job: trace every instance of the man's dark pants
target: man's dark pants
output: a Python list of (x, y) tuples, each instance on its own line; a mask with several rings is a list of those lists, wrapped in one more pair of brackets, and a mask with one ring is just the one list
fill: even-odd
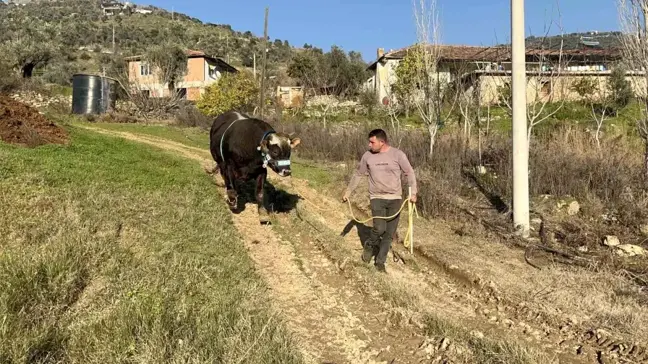
[[(373, 247), (374, 254), (376, 255), (375, 260), (375, 265), (384, 265), (391, 246), (393, 236), (397, 228), (400, 216), (400, 214), (390, 220), (382, 219), (373, 219), (373, 227), (371, 231), (370, 236), (366, 244)], [(388, 217), (397, 213), (402, 204), (402, 200), (390, 199), (371, 199), (371, 208), (373, 217), (379, 217), (377, 216)]]

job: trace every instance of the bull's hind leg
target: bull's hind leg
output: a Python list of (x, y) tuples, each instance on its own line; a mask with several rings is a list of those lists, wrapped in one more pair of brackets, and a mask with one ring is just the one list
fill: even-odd
[(264, 189), (265, 181), (267, 176), (267, 172), (265, 169), (256, 177), (256, 185), (255, 192), (256, 200), (258, 207), (258, 212), (261, 225), (262, 224), (268, 224), (270, 221), (268, 213), (264, 205)]

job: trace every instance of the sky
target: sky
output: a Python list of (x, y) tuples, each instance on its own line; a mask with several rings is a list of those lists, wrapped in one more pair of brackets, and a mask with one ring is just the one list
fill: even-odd
[[(377, 48), (383, 48), (387, 51), (408, 46), (417, 41), (412, 0), (229, 0), (138, 0), (136, 4), (148, 4), (187, 14), (206, 22), (231, 25), (237, 31), (249, 31), (262, 37), (265, 6), (269, 7), (268, 35), (272, 39), (288, 40), (291, 45), (300, 47), (307, 43), (326, 50), (335, 44), (348, 52), (352, 50), (361, 52), (365, 61), (375, 61)], [(510, 0), (438, 0), (442, 44), (491, 45), (508, 42), (510, 38)], [(525, 0), (525, 35), (542, 36), (546, 31), (544, 25), (561, 20), (564, 33), (592, 31), (610, 31), (618, 29), (618, 19), (614, 0)], [(550, 34), (561, 33), (555, 24), (550, 30)]]

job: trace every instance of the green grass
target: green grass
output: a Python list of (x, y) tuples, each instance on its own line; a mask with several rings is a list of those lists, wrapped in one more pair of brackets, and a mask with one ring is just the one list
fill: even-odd
[(334, 171), (328, 169), (321, 165), (314, 165), (313, 162), (297, 158), (293, 158), (292, 175), (296, 178), (308, 181), (308, 184), (313, 187), (320, 187), (329, 185), (334, 182), (338, 178), (342, 178), (341, 176), (337, 176)]
[(52, 84), (49, 88), (50, 92), (54, 95), (65, 96), (72, 96), (73, 92), (73, 90), (71, 86), (53, 85)]
[[(187, 128), (170, 126), (156, 125), (152, 126), (132, 124), (93, 123), (88, 125), (98, 127), (106, 130), (128, 132), (144, 135), (148, 135), (162, 138), (177, 142), (192, 147), (201, 148), (208, 152), (209, 144), (209, 135), (207, 131), (203, 131), (197, 128)], [(298, 178), (307, 180), (311, 186), (316, 187), (332, 184), (334, 177), (330, 171), (323, 169), (321, 165), (317, 166), (308, 161), (297, 158), (293, 158), (293, 175)]]
[[(560, 109), (556, 111), (560, 104), (547, 104), (543, 111), (543, 116), (555, 112), (552, 116), (535, 126), (534, 130), (534, 134), (552, 134), (564, 126), (570, 126), (579, 128), (584, 130), (585, 128), (596, 129), (596, 123), (591, 114), (591, 110), (586, 106), (577, 102), (566, 102)], [(636, 136), (636, 120), (641, 117), (641, 105), (634, 100), (631, 104), (620, 110), (617, 116), (606, 118), (603, 130), (613, 131), (615, 135), (618, 133)], [(490, 124), (490, 131), (502, 135), (510, 135), (512, 126), (512, 120), (506, 107), (494, 106), (490, 110), (491, 119)], [(481, 115), (485, 118), (487, 114), (487, 108), (482, 108)], [(482, 123), (482, 128), (486, 127), (486, 123)], [(537, 108), (538, 110), (542, 107), (538, 104)]]
[(279, 319), (271, 319), (263, 286), (254, 270), (217, 189), (197, 164), (145, 146), (71, 127), (72, 144), (68, 146), (44, 146), (32, 150), (0, 143), (0, 281), (0, 362), (140, 363), (183, 362), (297, 363), (301, 361)]
[(209, 150), (209, 132), (199, 128), (194, 128), (160, 125), (154, 125), (106, 123), (92, 123), (88, 125), (112, 131), (129, 132), (163, 138), (189, 146)]

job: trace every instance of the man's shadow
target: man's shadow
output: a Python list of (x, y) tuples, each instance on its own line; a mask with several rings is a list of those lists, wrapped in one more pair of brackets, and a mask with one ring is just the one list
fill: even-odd
[[(273, 184), (266, 180), (264, 187), (264, 206), (269, 213), (287, 213), (295, 209), (300, 199), (302, 199), (299, 195), (293, 194), (281, 189), (277, 189)], [(245, 211), (247, 203), (256, 204), (256, 198), (255, 194), (256, 186), (256, 181), (237, 182), (236, 189), (238, 194), (237, 205), (234, 209), (231, 209), (232, 213), (239, 214)]]
[[(349, 233), (353, 227), (355, 227), (358, 235), (360, 247), (363, 248), (363, 243), (370, 239), (372, 227), (364, 224), (359, 223), (351, 219), (348, 224), (345, 226), (340, 234), (343, 237)], [(397, 231), (395, 231), (392, 237), (392, 245), (390, 251), (391, 254), (394, 254), (395, 260), (403, 258), (397, 257), (396, 253), (394, 249), (394, 245), (402, 243), (402, 242)]]

